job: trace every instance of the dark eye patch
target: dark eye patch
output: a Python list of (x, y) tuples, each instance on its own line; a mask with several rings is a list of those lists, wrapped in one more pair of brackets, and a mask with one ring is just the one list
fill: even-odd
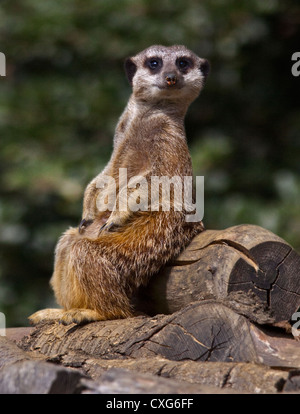
[(144, 63), (146, 67), (147, 67), (153, 72), (160, 72), (158, 71), (162, 68), (163, 62), (162, 64), (162, 59), (157, 57), (153, 57), (151, 58), (147, 58)]
[(188, 71), (189, 69), (193, 67), (193, 61), (190, 59), (186, 57), (181, 57), (176, 60), (176, 65), (180, 71), (184, 73)]

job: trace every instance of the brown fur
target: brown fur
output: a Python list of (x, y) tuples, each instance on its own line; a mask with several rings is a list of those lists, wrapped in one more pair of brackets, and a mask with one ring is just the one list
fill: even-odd
[[(133, 93), (118, 124), (114, 140), (114, 150), (110, 160), (104, 171), (87, 186), (84, 197), (82, 222), (79, 228), (71, 228), (62, 235), (56, 247), (54, 272), (51, 281), (57, 301), (64, 309), (45, 309), (29, 317), (33, 324), (46, 319), (58, 319), (65, 323), (80, 323), (88, 321), (128, 317), (134, 314), (131, 304), (131, 296), (139, 285), (146, 284), (150, 277), (183, 249), (196, 234), (203, 230), (202, 222), (194, 223), (185, 223), (185, 211), (139, 211), (118, 211), (118, 201), (112, 212), (102, 212), (97, 209), (96, 200), (102, 190), (96, 186), (103, 175), (115, 177), (118, 184), (119, 168), (127, 168), (128, 180), (136, 175), (143, 176), (150, 183), (150, 176), (192, 176), (192, 168), (183, 125), (185, 113), (189, 105), (198, 95), (203, 86), (208, 64), (183, 46), (175, 46), (168, 48), (161, 46), (152, 46), (126, 62), (127, 75), (133, 87)], [(164, 63), (160, 71), (150, 69), (148, 65), (149, 58), (159, 58)], [(176, 63), (183, 56), (189, 63), (187, 71), (181, 71)], [(176, 75), (176, 81), (167, 83), (166, 78), (170, 73)], [(123, 190), (117, 187), (118, 199)], [(113, 189), (107, 188), (107, 195)]]

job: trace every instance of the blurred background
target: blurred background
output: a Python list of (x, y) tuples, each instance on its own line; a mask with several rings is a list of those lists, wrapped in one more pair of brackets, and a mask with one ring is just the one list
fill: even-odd
[(42, 0), (2, 0), (0, 4), (0, 50), (7, 56), (6, 76), (0, 79), (0, 311), (5, 313), (8, 326), (27, 326), (27, 316), (40, 308), (56, 305), (48, 283), (52, 273), (54, 248), (60, 234), (71, 225), (77, 225), (81, 219), (82, 199), (85, 186), (104, 167), (110, 156), (115, 126), (130, 94), (130, 88), (123, 71), (123, 59), (153, 44), (183, 44), (211, 62), (211, 72), (200, 98), (192, 104), (185, 122), (195, 175), (205, 175), (205, 223), (207, 228), (220, 229), (243, 223), (260, 225), (278, 234), (300, 251), (300, 122), (299, 91), (300, 77), (292, 77), (292, 53), (300, 50), (300, 9), (297, 1), (261, 0)]

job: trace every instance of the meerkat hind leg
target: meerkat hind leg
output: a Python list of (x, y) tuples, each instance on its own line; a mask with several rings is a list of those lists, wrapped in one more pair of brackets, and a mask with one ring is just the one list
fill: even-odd
[(61, 309), (44, 309), (36, 312), (29, 317), (29, 320), (32, 325), (35, 325), (41, 322), (56, 321), (65, 325), (74, 323), (78, 324), (82, 324), (95, 321), (103, 320), (107, 319), (100, 315), (97, 311), (90, 309), (83, 309), (76, 308), (67, 310)]
[(48, 309), (43, 309), (38, 311), (34, 313), (28, 317), (29, 320), (32, 325), (35, 325), (41, 322), (46, 321), (58, 320), (62, 317), (63, 313), (63, 309), (47, 308)]

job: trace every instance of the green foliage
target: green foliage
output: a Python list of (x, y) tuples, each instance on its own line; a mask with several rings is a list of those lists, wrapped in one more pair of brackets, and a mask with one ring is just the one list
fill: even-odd
[(291, 76), (291, 54), (299, 50), (299, 8), (296, 1), (262, 0), (239, 1), (235, 0), (64, 0), (2, 0), (0, 8), (0, 51), (6, 54), (8, 76), (0, 78), (0, 194), (0, 311), (6, 313), (8, 325), (26, 324), (26, 317), (37, 309), (54, 304), (48, 281), (52, 273), (54, 247), (59, 236), (67, 227), (80, 221), (83, 191), (88, 181), (102, 169), (110, 156), (114, 128), (129, 96), (130, 89), (123, 72), (123, 59), (153, 44), (184, 44), (211, 62), (211, 73), (201, 97), (190, 108), (186, 123), (188, 139), (196, 175), (205, 175), (205, 222), (207, 228), (222, 228), (246, 222), (263, 226), (278, 234), (299, 249), (300, 245), (299, 179), (300, 113), (297, 89), (300, 80)]

